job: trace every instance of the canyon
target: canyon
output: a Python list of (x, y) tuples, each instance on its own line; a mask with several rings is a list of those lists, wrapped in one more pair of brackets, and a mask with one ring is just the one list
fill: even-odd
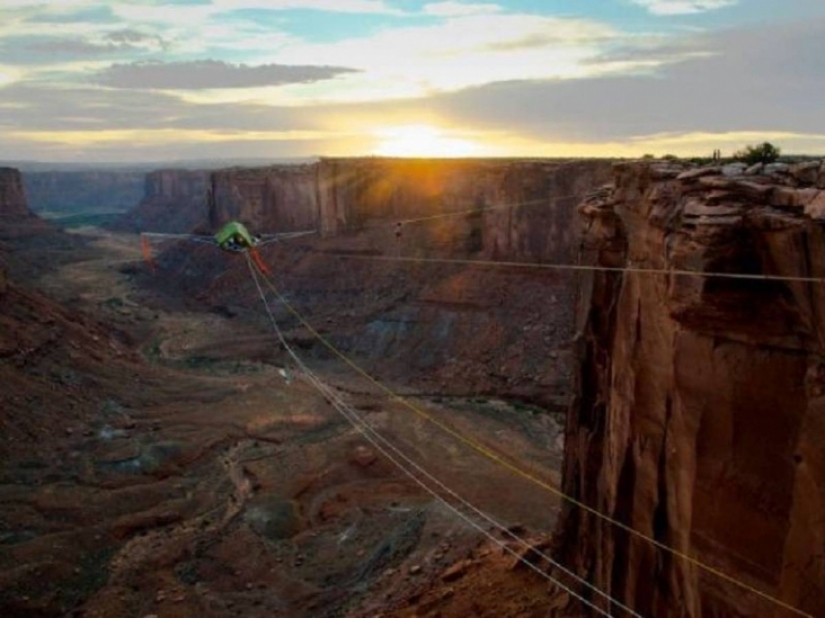
[[(230, 220), (239, 220), (258, 233), (318, 229), (317, 236), (265, 246), (260, 252), (289, 296), (328, 330), (336, 346), (353, 353), (385, 379), (409, 382), (429, 393), (505, 396), (562, 411), (570, 398), (573, 278), (564, 272), (416, 263), (420, 257), (569, 263), (576, 255), (580, 234), (574, 205), (590, 190), (610, 180), (611, 161), (471, 160), (327, 159), (313, 165), (215, 171), (211, 177), (211, 196), (200, 203), (201, 228), (214, 230)], [(249, 295), (230, 282), (246, 279), (244, 264), (230, 262), (206, 248), (179, 248), (165, 253), (159, 245), (158, 266), (176, 275), (163, 283), (223, 308), (250, 302)], [(397, 263), (370, 260), (379, 256), (402, 257), (413, 262)], [(213, 280), (216, 270), (227, 271), (220, 280)], [(309, 349), (323, 355), (322, 346)]]
[[(257, 233), (315, 230), (316, 234), (260, 247), (276, 287), (319, 333), (377, 378), (524, 471), (561, 488), (575, 502), (563, 501), (449, 438), (342, 365), (284, 305), (270, 297), (270, 307), (287, 340), (315, 370), (374, 424), (450, 486), (554, 555), (566, 566), (644, 617), (825, 616), (825, 480), (822, 347), (825, 165), (818, 162), (746, 168), (653, 161), (323, 159), (316, 163), (196, 172), (165, 169), (146, 175), (142, 202), (114, 225), (118, 230), (210, 233), (229, 220), (240, 220)], [(0, 608), (9, 615), (190, 615), (507, 616), (571, 618), (593, 614), (469, 530), (374, 451), (301, 379), (291, 380), (289, 358), (275, 343), (243, 258), (200, 245), (164, 241), (153, 246), (155, 271), (142, 261), (136, 235), (94, 231), (64, 235), (28, 212), (18, 172), (2, 169), (0, 186), (0, 377), (13, 387), (2, 392), (3, 459)], [(543, 567), (612, 615), (624, 614), (554, 568)], [(542, 268), (553, 264), (597, 267), (585, 273)], [(749, 274), (751, 279), (693, 275), (689, 272)]]
[(29, 206), (35, 212), (48, 214), (53, 216), (98, 213), (111, 213), (124, 212), (132, 208), (139, 200), (143, 190), (145, 171), (137, 170), (95, 170), (73, 171), (44, 170), (23, 172), (23, 183)]
[[(246, 279), (239, 278), (243, 262), (215, 253), (196, 254), (191, 276), (177, 259), (185, 247), (172, 247), (158, 255), (161, 277), (142, 264), (138, 238), (87, 229), (66, 234), (13, 205), (20, 215), (2, 219), (3, 295), (0, 299), (0, 376), (9, 387), (0, 393), (3, 471), (0, 486), (0, 612), (14, 616), (115, 615), (373, 616), (377, 609), (402, 615), (445, 601), (458, 613), (543, 615), (548, 591), (540, 578), (527, 581), (504, 556), (386, 461), (302, 379), (285, 378), (277, 347)], [(544, 496), (502, 501), (503, 496), (530, 495), (528, 486), (477, 454), (465, 452), (435, 427), (423, 426), (396, 401), (373, 392), (313, 352), (311, 361), (338, 393), (399, 447), (420, 457), (441, 481), (461, 488), (466, 498), (505, 521), (522, 522), (535, 530), (550, 530), (557, 504)], [(494, 398), (462, 398), (410, 393), (410, 398), (495, 449), (513, 450), (514, 460), (552, 477), (560, 462), (559, 429), (553, 415), (537, 414)], [(232, 308), (215, 303), (224, 278), (235, 291)], [(485, 602), (472, 583), (479, 577), (498, 583)], [(190, 298), (176, 278), (200, 288), (200, 298)], [(441, 577), (454, 581), (455, 593), (444, 598)], [(22, 234), (23, 224), (37, 222), (41, 232)]]
[(133, 199), (130, 210), (110, 224), (111, 229), (129, 232), (153, 232), (184, 233), (189, 232), (204, 222), (204, 207), (207, 202), (208, 173), (203, 171), (164, 169), (154, 171), (145, 175), (142, 198)]

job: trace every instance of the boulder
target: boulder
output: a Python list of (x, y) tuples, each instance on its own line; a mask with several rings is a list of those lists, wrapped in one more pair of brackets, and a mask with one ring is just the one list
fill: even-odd
[(744, 175), (748, 167), (745, 163), (732, 163), (722, 167), (722, 175), (729, 177), (736, 177)]
[(804, 207), (804, 211), (805, 215), (813, 219), (820, 220), (825, 220), (825, 190), (823, 190), (818, 192), (816, 196)]
[(789, 169), (790, 175), (801, 184), (808, 185), (813, 185), (817, 183), (821, 162), (819, 161), (811, 161), (809, 162), (799, 163), (791, 165)]
[(788, 164), (777, 162), (765, 165), (764, 169), (764, 173), (768, 175), (783, 175), (788, 173), (790, 168)]
[(802, 210), (816, 198), (820, 191), (814, 188), (804, 188), (800, 189), (788, 187), (776, 187), (771, 198), (771, 204), (776, 207), (793, 210)]
[(717, 166), (712, 167), (703, 167), (685, 171), (677, 176), (677, 180), (686, 181), (694, 180), (706, 176), (710, 176), (719, 175), (723, 169)]

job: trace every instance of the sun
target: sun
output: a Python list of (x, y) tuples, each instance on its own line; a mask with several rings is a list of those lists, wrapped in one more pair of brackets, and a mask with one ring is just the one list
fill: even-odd
[(405, 125), (381, 128), (373, 132), (379, 141), (374, 153), (382, 156), (401, 157), (461, 157), (477, 155), (482, 151), (482, 147), (472, 140), (451, 136), (445, 130), (429, 125), (422, 125)]

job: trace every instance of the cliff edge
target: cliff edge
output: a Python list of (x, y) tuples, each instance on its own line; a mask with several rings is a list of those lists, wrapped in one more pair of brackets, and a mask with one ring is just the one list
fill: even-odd
[(11, 168), (0, 167), (0, 216), (7, 217), (29, 217), (31, 213), (28, 207), (23, 186), (21, 173), (17, 169)]
[(781, 617), (800, 615), (747, 589), (754, 588), (809, 615), (825, 615), (825, 378), (825, 283), (794, 278), (825, 278), (825, 164), (811, 163), (747, 168), (741, 165), (693, 169), (674, 164), (628, 163), (615, 165), (614, 185), (592, 195), (579, 208), (585, 222), (585, 261), (602, 266), (780, 276), (780, 280), (720, 278), (650, 272), (596, 272), (585, 278), (579, 300), (577, 399), (568, 415), (564, 486), (566, 493), (627, 526), (737, 580), (736, 584), (573, 506), (566, 509), (558, 529), (560, 556), (601, 588), (643, 615), (662, 617), (757, 616)]
[(153, 232), (186, 233), (207, 222), (207, 214), (209, 175), (206, 171), (174, 170), (158, 170), (146, 174), (144, 182), (144, 197), (137, 206), (120, 217), (108, 227), (113, 230), (127, 232)]

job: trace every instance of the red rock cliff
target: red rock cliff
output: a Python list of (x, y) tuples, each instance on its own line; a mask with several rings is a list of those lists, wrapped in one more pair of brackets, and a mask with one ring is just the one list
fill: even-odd
[(27, 204), (20, 172), (12, 168), (0, 168), (0, 216), (26, 217), (31, 215)]
[(284, 165), (261, 168), (236, 168), (214, 172), (211, 176), (212, 202), (209, 209), (209, 221), (214, 231), (230, 220), (239, 220), (257, 231), (264, 232), (305, 229), (315, 229), (319, 218), (319, 206), (317, 180), (317, 165)]
[[(608, 178), (610, 165), (607, 161), (505, 160), (328, 159), (320, 163), (318, 174), (319, 180), (321, 229), (326, 235), (383, 221), (390, 222), (404, 219), (462, 211), (472, 211), (499, 206), (528, 205), (522, 208), (489, 212), (470, 225), (476, 239), (476, 251), (481, 250), (486, 257), (521, 257), (535, 259), (562, 259), (577, 240), (577, 222), (574, 210), (578, 197)], [(418, 240), (417, 246), (423, 251), (455, 248), (457, 232), (468, 227), (469, 218), (448, 219), (442, 224), (434, 222)]]
[(117, 220), (112, 228), (117, 230), (138, 232), (145, 231), (177, 233), (186, 233), (208, 222), (208, 185), (209, 173), (204, 171), (176, 170), (159, 170), (146, 175), (144, 197), (138, 206)]
[(260, 233), (318, 228), (325, 237), (409, 218), (468, 210), (468, 217), (431, 225), (429, 232), (417, 239), (422, 249), (454, 248), (456, 226), (466, 229), (473, 210), (535, 201), (537, 208), (507, 209), (477, 219), (473, 235), (484, 238), (483, 250), (489, 257), (519, 254), (537, 259), (553, 259), (577, 242), (578, 222), (573, 208), (584, 192), (609, 180), (610, 165), (607, 161), (513, 160), (423, 160), (366, 158), (362, 159), (325, 159), (315, 164), (226, 169), (211, 173), (176, 170), (157, 171), (147, 176), (145, 197), (139, 206), (115, 224), (118, 229), (184, 232), (206, 223), (213, 232), (230, 220), (238, 220)]
[[(237, 217), (257, 233), (320, 227), (324, 235), (265, 247), (262, 252), (285, 291), (319, 323), (328, 324), (335, 343), (389, 380), (415, 380), (421, 388), (441, 392), (498, 393), (556, 406), (567, 405), (569, 392), (569, 346), (573, 321), (573, 279), (559, 272), (527, 269), (487, 269), (463, 265), (388, 263), (338, 259), (337, 255), (484, 258), (563, 262), (575, 256), (580, 237), (576, 204), (592, 189), (610, 181), (612, 165), (607, 161), (328, 159), (311, 166), (225, 170), (214, 174), (213, 226)], [(177, 271), (176, 286), (191, 285), (190, 294), (203, 294), (203, 283), (228, 266), (224, 255), (204, 254), (198, 263), (201, 270), (190, 274), (185, 252), (158, 257), (159, 265)], [(407, 217), (422, 217), (457, 211), (463, 215), (404, 226), (402, 239), (395, 238), (395, 222)], [(213, 302), (235, 303), (238, 293), (248, 293), (248, 287), (224, 289), (214, 286), (208, 290)], [(532, 206), (479, 212), (483, 208), (536, 202)], [(246, 281), (245, 276), (220, 281)]]
[[(825, 616), (825, 289), (825, 283), (720, 279), (678, 275), (601, 272), (587, 278), (580, 299), (578, 399), (568, 415), (565, 492), (609, 516), (810, 615)], [(593, 196), (580, 207), (587, 225), (588, 259), (600, 265), (780, 275), (784, 277), (825, 277), (825, 165), (814, 163), (745, 170), (735, 166), (701, 170), (642, 163), (616, 165), (614, 187)], [(795, 614), (571, 506), (562, 518), (558, 532), (560, 555), (603, 589), (647, 617), (783, 617)]]
[[(312, 165), (223, 170), (212, 174), (213, 203), (210, 212), (210, 223), (214, 229), (235, 218), (260, 231), (272, 231), (320, 228), (323, 235), (330, 236), (405, 219), (460, 211), (467, 211), (532, 202), (543, 208), (504, 209), (500, 212), (487, 214), (476, 222), (475, 236), (483, 240), (483, 246), (476, 247), (491, 257), (517, 254), (538, 259), (551, 259), (568, 250), (578, 239), (574, 205), (583, 193), (608, 180), (610, 164), (606, 161), (498, 160), (428, 160), (367, 158), (363, 159), (326, 159)], [(456, 220), (449, 220), (443, 225), (435, 223), (417, 240), (421, 249), (449, 248), (455, 244)], [(460, 227), (467, 228), (467, 218), (457, 220)], [(553, 208), (547, 208), (548, 200), (552, 200)]]

